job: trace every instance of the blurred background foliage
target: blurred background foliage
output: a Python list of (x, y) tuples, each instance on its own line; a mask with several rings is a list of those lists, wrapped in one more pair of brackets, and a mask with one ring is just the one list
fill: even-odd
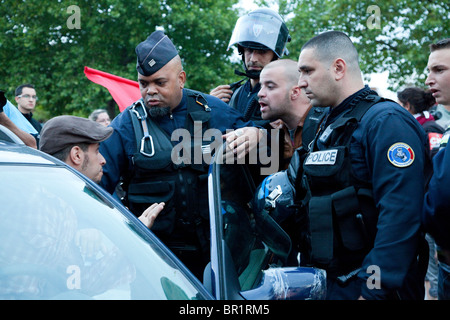
[[(85, 117), (94, 109), (107, 108), (112, 116), (120, 111), (106, 89), (88, 80), (83, 73), (86, 66), (133, 80), (137, 80), (135, 47), (156, 29), (163, 29), (179, 49), (187, 75), (187, 87), (206, 92), (221, 84), (231, 83), (240, 79), (234, 73), (234, 68), (242, 69), (241, 62), (233, 50), (226, 50), (237, 18), (249, 10), (237, 5), (240, 0), (131, 0), (127, 1), (111, 0), (90, 1), (86, 0), (0, 0), (0, 88), (6, 90), (9, 101), (14, 102), (14, 88), (23, 83), (33, 83), (36, 87), (39, 99), (35, 114), (36, 119), (43, 121), (61, 114), (71, 114)], [(450, 4), (444, 1), (425, 1), (389, 0), (385, 1), (347, 0), (279, 0), (271, 1), (255, 0), (256, 5), (275, 7), (286, 21), (293, 40), (288, 44), (289, 58), (297, 59), (302, 45), (310, 38), (319, 32), (332, 29), (344, 31), (354, 39), (360, 53), (362, 69), (365, 74), (389, 71), (391, 88), (395, 90), (406, 85), (423, 85), (430, 43), (449, 36)], [(79, 28), (72, 28), (76, 21), (72, 4), (79, 10)]]

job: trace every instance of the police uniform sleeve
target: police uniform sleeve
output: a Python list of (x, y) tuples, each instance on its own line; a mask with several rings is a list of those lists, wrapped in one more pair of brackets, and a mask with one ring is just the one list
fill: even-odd
[(111, 126), (115, 129), (111, 137), (101, 143), (99, 151), (105, 159), (106, 163), (103, 167), (103, 175), (100, 185), (110, 193), (114, 193), (116, 187), (123, 173), (125, 172), (129, 162), (128, 159), (133, 153), (134, 140), (134, 134), (128, 109), (126, 109), (112, 121)]
[[(420, 233), (421, 223), (420, 212), (423, 204), (424, 184), (424, 169), (426, 161), (426, 138), (424, 132), (413, 117), (403, 111), (400, 106), (392, 103), (378, 103), (368, 112), (361, 139), (361, 143), (368, 168), (368, 177), (372, 183), (374, 200), (379, 213), (377, 225), (377, 232), (373, 249), (369, 252), (364, 261), (359, 276), (365, 280), (362, 286), (362, 297), (372, 299), (384, 299), (402, 286), (410, 268), (416, 259)], [(372, 288), (367, 281), (369, 276), (373, 276), (373, 269), (377, 272), (380, 280), (379, 287), (376, 283)]]
[(449, 153), (446, 146), (445, 148), (439, 151), (433, 159), (433, 170), (434, 172), (429, 184), (427, 193), (425, 193), (423, 215), (423, 221), (426, 231), (432, 235), (438, 245), (446, 248), (450, 248), (450, 186), (450, 151)]
[(235, 109), (231, 107), (221, 100), (213, 96), (207, 95), (208, 102), (212, 108), (213, 112), (212, 119), (212, 127), (224, 132), (228, 129), (236, 129), (246, 127), (253, 127), (256, 125), (250, 120), (245, 122), (244, 116), (240, 112)]

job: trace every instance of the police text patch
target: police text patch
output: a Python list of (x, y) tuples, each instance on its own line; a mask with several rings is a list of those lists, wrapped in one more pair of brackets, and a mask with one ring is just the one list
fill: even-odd
[(312, 152), (305, 161), (306, 166), (307, 165), (334, 165), (336, 161), (338, 150), (336, 149), (329, 149), (331, 150), (326, 150), (322, 151)]
[(395, 166), (398, 167), (408, 167), (414, 162), (415, 156), (414, 152), (410, 146), (404, 143), (397, 143), (393, 145), (388, 149), (388, 151), (387, 156), (389, 161)]

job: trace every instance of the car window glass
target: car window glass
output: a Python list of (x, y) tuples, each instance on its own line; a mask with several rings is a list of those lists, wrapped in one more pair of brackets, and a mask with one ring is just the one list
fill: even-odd
[(251, 202), (255, 188), (251, 177), (245, 165), (220, 165), (220, 180), (222, 215), (224, 238), (231, 253), (236, 271), (239, 277), (239, 282), (242, 290), (247, 290), (252, 288), (259, 282), (262, 270), (267, 263), (269, 257), (267, 248), (260, 238), (255, 235), (255, 221), (251, 206)]
[(161, 244), (140, 226), (139, 221), (133, 218), (128, 218), (109, 201), (78, 177), (64, 168), (45, 166), (4, 166), (0, 167), (0, 200), (2, 204), (0, 232), (0, 299), (56, 299), (61, 298), (78, 299), (198, 299), (202, 297), (195, 283), (182, 272), (178, 266), (161, 248)]

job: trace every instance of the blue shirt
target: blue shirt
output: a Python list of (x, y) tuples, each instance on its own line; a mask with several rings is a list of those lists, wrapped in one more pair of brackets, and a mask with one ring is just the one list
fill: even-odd
[(33, 135), (37, 135), (38, 133), (36, 130), (25, 117), (15, 106), (11, 104), (8, 99), (8, 101), (4, 107), (4, 112), (17, 127), (22, 130)]

